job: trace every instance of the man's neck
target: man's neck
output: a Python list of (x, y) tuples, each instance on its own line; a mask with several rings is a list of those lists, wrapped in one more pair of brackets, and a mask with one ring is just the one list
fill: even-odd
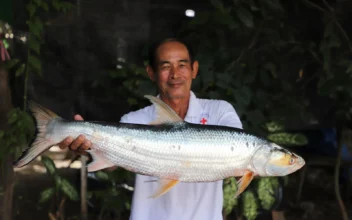
[(160, 95), (161, 100), (171, 107), (183, 120), (185, 118), (188, 110), (189, 105), (190, 95), (189, 95), (185, 97), (180, 97), (174, 98), (163, 95)]

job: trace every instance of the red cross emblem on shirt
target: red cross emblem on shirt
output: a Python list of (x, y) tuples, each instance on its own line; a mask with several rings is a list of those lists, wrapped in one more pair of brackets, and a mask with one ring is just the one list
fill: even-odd
[(204, 118), (202, 118), (200, 122), (204, 125), (205, 123), (206, 125), (207, 120)]

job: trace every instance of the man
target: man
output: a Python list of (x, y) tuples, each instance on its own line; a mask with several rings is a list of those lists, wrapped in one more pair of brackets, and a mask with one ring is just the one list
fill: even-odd
[[(197, 76), (198, 70), (198, 62), (194, 60), (194, 56), (190, 47), (185, 43), (176, 39), (166, 39), (155, 46), (151, 51), (149, 58), (149, 65), (146, 70), (151, 80), (155, 82), (159, 91), (158, 97), (167, 104), (182, 118), (186, 121), (192, 123), (221, 125), (242, 128), (240, 120), (233, 107), (226, 101), (218, 100), (198, 99), (191, 90), (191, 84), (193, 79)], [(222, 181), (202, 183), (179, 183), (164, 195), (154, 199), (147, 198), (157, 190), (158, 183), (149, 180), (155, 180), (155, 178), (137, 174), (135, 184), (135, 188), (132, 203), (131, 216), (131, 220), (169, 220), (173, 219), (178, 220), (222, 220), (222, 208), (223, 200)], [(153, 104), (140, 110), (128, 113), (121, 118), (122, 123), (148, 124), (155, 119), (155, 108)], [(64, 148), (70, 145), (70, 149), (76, 151), (81, 152), (90, 147), (91, 143), (81, 136), (73, 141), (71, 137), (64, 140), (60, 146)], [(76, 115), (75, 120), (83, 120), (80, 116)]]

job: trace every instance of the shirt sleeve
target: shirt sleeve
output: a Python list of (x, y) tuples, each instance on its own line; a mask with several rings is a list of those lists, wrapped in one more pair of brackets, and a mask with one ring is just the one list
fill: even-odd
[(220, 113), (219, 116), (218, 125), (233, 127), (242, 129), (242, 123), (233, 106), (229, 103), (223, 100), (219, 106)]
[(149, 124), (152, 119), (150, 113), (150, 106), (146, 107), (137, 111), (131, 112), (128, 113), (123, 115), (120, 120), (120, 123), (125, 123), (142, 124)]
[(130, 123), (129, 119), (128, 114), (126, 114), (122, 116), (120, 120), (120, 123)]

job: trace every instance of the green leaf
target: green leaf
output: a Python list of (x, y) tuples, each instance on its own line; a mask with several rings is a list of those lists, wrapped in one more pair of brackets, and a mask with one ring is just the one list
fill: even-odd
[(80, 200), (79, 199), (79, 195), (77, 191), (73, 185), (66, 179), (62, 178), (61, 187), (62, 192), (71, 200), (76, 201)]
[(55, 193), (55, 188), (49, 188), (45, 189), (45, 190), (41, 192), (40, 196), (39, 203), (44, 203), (50, 199)]
[(53, 160), (46, 156), (42, 156), (42, 159), (41, 160), (44, 165), (46, 168), (48, 173), (52, 175), (56, 174), (56, 168), (54, 162), (53, 164)]
[(34, 19), (34, 23), (37, 28), (38, 28), (39, 32), (43, 32), (42, 31), (44, 27), (44, 24), (43, 23), (37, 15)]
[[(257, 193), (258, 193), (258, 197), (260, 200), (261, 205), (263, 209), (268, 210), (272, 207), (275, 201), (275, 192), (279, 184), (278, 185), (278, 179), (275, 177), (261, 177), (258, 182)], [(277, 183), (277, 184), (273, 182), (276, 181)]]
[(60, 10), (60, 2), (57, 0), (53, 0), (52, 2), (52, 6), (58, 11)]
[(39, 55), (40, 53), (40, 45), (39, 41), (38, 41), (32, 36), (31, 36), (28, 41), (28, 45), (30, 49), (34, 51)]
[(29, 35), (30, 38), (32, 34), (33, 35), (39, 37), (40, 37), (40, 31), (37, 26), (36, 26), (34, 22), (30, 21), (27, 21), (26, 24), (28, 25), (30, 34)]
[(26, 67), (26, 65), (25, 64), (21, 64), (19, 68), (16, 70), (15, 75), (17, 77), (21, 76), (23, 74)]
[(31, 2), (26, 5), (26, 9), (29, 14), (29, 17), (32, 17), (36, 11), (36, 9), (35, 5)]
[(248, 86), (243, 86), (236, 92), (235, 93), (235, 98), (237, 102), (241, 105), (247, 106), (250, 102), (252, 98), (252, 92)]
[(255, 220), (258, 214), (258, 206), (256, 198), (254, 194), (251, 190), (247, 188), (242, 194), (242, 210), (243, 216), (245, 216), (247, 220)]
[(285, 132), (279, 132), (281, 133), (276, 133), (268, 135), (268, 139), (276, 143), (276, 144), (290, 146), (302, 146), (307, 144), (308, 142), (308, 140), (306, 136), (302, 134), (296, 133), (298, 134), (294, 134)]
[(255, 4), (253, 0), (249, 0), (250, 8), (252, 11), (259, 11), (260, 10), (256, 4)]
[(6, 131), (0, 130), (0, 139), (4, 136), (5, 132)]
[(135, 98), (129, 97), (127, 101), (130, 105), (137, 105), (138, 103), (138, 102)]
[(41, 5), (42, 1), (43, 0), (34, 0), (34, 1), (39, 7)]
[(74, 8), (76, 6), (68, 2), (60, 2), (60, 6), (59, 6), (63, 12), (67, 12), (69, 10)]
[(61, 187), (62, 183), (62, 179), (58, 174), (54, 174), (55, 184), (57, 190), (59, 190)]
[(6, 61), (5, 66), (7, 69), (12, 69), (15, 65), (19, 63), (20, 61), (20, 60), (16, 58), (14, 59), (13, 59)]
[(236, 13), (238, 17), (246, 26), (250, 28), (254, 27), (253, 18), (252, 13), (245, 8), (243, 7), (241, 7), (236, 10), (237, 13)]
[(256, 126), (260, 126), (265, 120), (266, 119), (261, 110), (257, 109), (256, 110), (248, 111), (246, 114), (248, 118), (249, 121)]
[(141, 96), (145, 95), (146, 94), (151, 94), (155, 93), (155, 87), (152, 81), (148, 79), (149, 80), (141, 80), (139, 86), (139, 91), (138, 91)]
[(40, 60), (39, 61), (38, 57), (31, 55), (28, 57), (28, 61), (31, 67), (33, 67), (37, 74), (40, 75), (41, 75), (42, 68)]
[(263, 125), (263, 126), (265, 129), (266, 130), (269, 132), (275, 132), (282, 131), (284, 130), (284, 126), (281, 124), (277, 122), (273, 121), (269, 122), (268, 122)]
[(102, 171), (99, 171), (95, 173), (95, 174), (98, 179), (106, 181), (110, 179), (109, 178), (108, 174)]
[(49, 11), (49, 7), (47, 3), (46, 2), (42, 2), (40, 6), (47, 12)]
[(220, 24), (227, 25), (230, 27), (234, 27), (237, 25), (234, 22), (234, 21), (230, 13), (225, 13), (217, 11), (215, 11), (213, 15), (214, 19), (220, 23)]
[(273, 78), (277, 78), (276, 67), (273, 63), (269, 62), (265, 64), (264, 67), (266, 69), (270, 72)]
[(216, 86), (221, 87), (219, 88), (227, 89), (232, 80), (231, 79), (231, 75), (228, 73), (215, 73), (216, 81)]
[(238, 199), (233, 197), (237, 191), (237, 187), (236, 180), (233, 176), (232, 178), (225, 179), (223, 183), (224, 184), (223, 189), (223, 204), (224, 210), (227, 215), (230, 214), (233, 209), (238, 203)]

